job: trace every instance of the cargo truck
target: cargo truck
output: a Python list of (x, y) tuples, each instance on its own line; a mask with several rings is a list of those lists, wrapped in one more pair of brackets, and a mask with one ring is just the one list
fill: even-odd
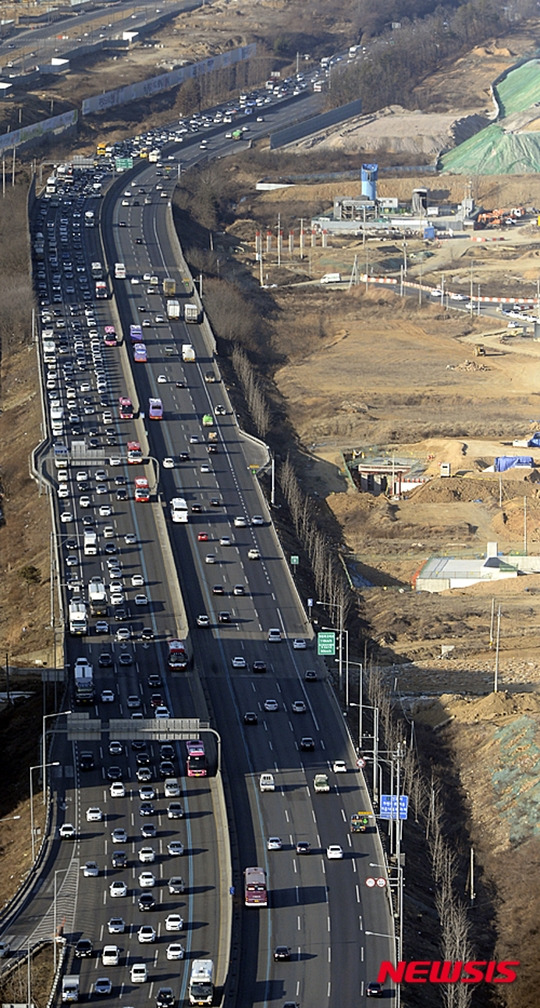
[(88, 593), (91, 616), (103, 616), (107, 615), (107, 595), (105, 585), (99, 576), (91, 578), (88, 587)]
[(315, 793), (326, 793), (330, 791), (330, 788), (327, 774), (316, 774), (314, 780), (314, 789)]
[(196, 358), (195, 351), (193, 345), (189, 344), (182, 344), (182, 360), (185, 362), (195, 362)]
[(66, 975), (62, 980), (62, 986), (61, 999), (63, 1003), (75, 1002), (79, 1002), (79, 976), (75, 975)]
[(189, 997), (189, 1003), (192, 1005), (212, 1005), (213, 999), (213, 976), (214, 968), (212, 960), (204, 959), (206, 960), (194, 960), (192, 964), (188, 991)]
[(200, 320), (200, 311), (198, 305), (195, 303), (186, 303), (184, 307), (184, 319), (186, 323), (198, 323)]
[(86, 658), (80, 658), (75, 661), (74, 671), (75, 702), (79, 704), (93, 703), (94, 699), (94, 689), (93, 668)]
[(171, 320), (175, 320), (180, 318), (180, 302), (176, 299), (169, 299), (167, 302), (166, 312), (167, 310), (167, 317)]
[(369, 812), (362, 812), (351, 814), (350, 823), (350, 833), (365, 833), (369, 824)]
[(84, 533), (83, 548), (83, 552), (85, 556), (97, 555), (98, 551), (98, 546), (97, 533), (92, 529), (85, 528)]
[(69, 605), (69, 613), (68, 617), (69, 633), (73, 636), (79, 636), (86, 635), (88, 630), (88, 620), (86, 603), (80, 599), (73, 599)]
[(163, 281), (163, 293), (165, 297), (174, 297), (176, 293), (176, 283), (175, 279), (171, 278), (165, 278)]

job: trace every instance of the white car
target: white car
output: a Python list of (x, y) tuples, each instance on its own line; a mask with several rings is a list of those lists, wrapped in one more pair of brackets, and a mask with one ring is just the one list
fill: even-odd
[(328, 859), (343, 859), (343, 851), (341, 845), (331, 845), (327, 847), (326, 855)]
[(165, 375), (161, 374), (157, 376), (157, 383), (161, 384), (165, 384), (167, 382), (167, 378)]
[(148, 977), (147, 967), (145, 963), (136, 963), (131, 966), (130, 977), (131, 983), (142, 983), (147, 981)]
[(107, 927), (109, 934), (121, 934), (125, 933), (126, 925), (124, 919), (120, 917), (111, 917), (108, 922)]
[(138, 709), (141, 705), (141, 701), (139, 695), (134, 694), (127, 697), (127, 707), (130, 709)]
[(264, 518), (260, 515), (256, 515), (252, 516), (251, 521), (252, 525), (257, 526), (263, 526), (264, 524)]
[(128, 839), (126, 830), (120, 827), (116, 827), (112, 832), (111, 839), (113, 844), (126, 844)]
[(207, 474), (211, 472), (211, 467), (207, 464), (202, 464), (200, 468), (200, 472), (204, 474)]
[(99, 515), (102, 517), (110, 517), (112, 513), (112, 508), (108, 505), (103, 505), (99, 507)]
[(248, 554), (247, 555), (249, 560), (256, 560), (260, 559), (260, 551), (256, 548), (252, 548), (248, 550)]
[(84, 877), (97, 877), (99, 874), (99, 869), (97, 863), (93, 861), (87, 861), (83, 867), (83, 873)]
[(221, 546), (230, 546), (232, 545), (232, 541), (230, 537), (228, 536), (221, 536), (219, 542)]
[(138, 853), (138, 858), (141, 863), (154, 863), (156, 855), (154, 848), (148, 846), (140, 849)]
[(142, 606), (148, 604), (148, 597), (143, 593), (135, 595), (134, 600), (135, 605)]
[(184, 948), (181, 943), (175, 942), (168, 945), (166, 953), (166, 959), (170, 961), (173, 960), (183, 960), (185, 953)]
[(114, 966), (119, 964), (120, 956), (120, 950), (118, 946), (114, 945), (104, 945), (102, 953), (102, 964), (108, 966)]
[(141, 925), (138, 930), (137, 935), (139, 943), (155, 943), (157, 935), (155, 929), (150, 925)]
[(242, 656), (237, 656), (232, 658), (232, 668), (246, 668), (247, 666), (246, 660)]
[(302, 701), (294, 701), (292, 704), (292, 711), (295, 713), (306, 713), (306, 704)]
[(335, 760), (333, 763), (333, 771), (336, 773), (347, 773), (347, 766), (344, 760)]
[(274, 699), (267, 699), (264, 703), (264, 711), (277, 711), (279, 708), (278, 702)]
[(214, 554), (207, 554), (205, 558), (205, 563), (208, 564), (215, 564), (216, 560), (216, 558)]
[(180, 914), (176, 913), (169, 913), (165, 919), (165, 930), (170, 932), (173, 931), (177, 932), (182, 930), (184, 925), (183, 919)]
[(243, 517), (235, 517), (234, 520), (234, 526), (237, 527), (247, 527), (247, 520)]
[(123, 591), (115, 591), (110, 594), (110, 601), (113, 606), (118, 606), (123, 605), (125, 601), (125, 597)]
[(165, 706), (159, 706), (155, 707), (154, 714), (155, 719), (166, 719), (170, 718), (170, 714), (169, 709)]
[(99, 821), (99, 822), (103, 820), (103, 814), (102, 810), (98, 807), (91, 807), (86, 810), (86, 821), (90, 822)]
[(131, 577), (131, 583), (132, 587), (142, 587), (144, 584), (144, 577), (140, 574), (136, 574)]
[(139, 874), (138, 881), (141, 888), (150, 888), (156, 885), (156, 879), (154, 875), (151, 871), (144, 871)]
[(73, 839), (76, 834), (75, 826), (70, 823), (64, 823), (59, 829), (59, 836), (63, 839)]
[(179, 856), (183, 855), (184, 851), (184, 846), (182, 842), (178, 840), (173, 840), (168, 843), (167, 847), (167, 851), (169, 855), (174, 856)]
[(163, 459), (163, 468), (170, 469), (174, 468), (175, 464), (174, 459), (170, 457), (167, 457)]
[(268, 838), (267, 843), (267, 850), (282, 850), (282, 842), (281, 838), (273, 836)]
[(68, 523), (72, 522), (74, 519), (72, 512), (66, 511), (61, 513), (60, 518), (60, 519), (62, 523)]
[(293, 649), (300, 650), (306, 649), (307, 645), (306, 646), (306, 641), (303, 639), (297, 638), (293, 640)]
[(115, 693), (111, 690), (108, 689), (101, 692), (101, 702), (114, 702), (115, 698)]
[(118, 897), (122, 897), (127, 895), (127, 886), (125, 882), (121, 881), (115, 881), (110, 884), (109, 889), (110, 896), (114, 898)]
[(208, 615), (204, 614), (200, 614), (196, 620), (197, 626), (202, 627), (207, 627), (210, 625), (210, 621)]

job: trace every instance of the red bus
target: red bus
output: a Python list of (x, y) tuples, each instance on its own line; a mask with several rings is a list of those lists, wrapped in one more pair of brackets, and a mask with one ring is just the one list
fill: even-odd
[(183, 641), (175, 639), (168, 642), (168, 666), (171, 671), (184, 670), (188, 664), (188, 657), (185, 646)]
[(244, 898), (245, 906), (268, 907), (268, 901), (266, 875), (265, 871), (259, 867), (247, 867), (244, 872)]
[(131, 343), (136, 343), (143, 342), (143, 336), (142, 329), (141, 325), (130, 325), (130, 339)]
[(161, 420), (163, 417), (163, 407), (161, 399), (157, 398), (149, 398), (149, 409), (148, 413), (149, 419), (154, 420)]
[[(121, 419), (133, 419), (134, 414), (133, 407), (131, 400), (127, 397), (121, 396), (119, 399), (119, 414)], [(132, 441), (128, 444), (134, 444)]]
[(97, 280), (95, 286), (95, 295), (96, 299), (104, 299), (108, 297), (108, 291), (106, 282), (102, 280)]
[(135, 487), (135, 502), (149, 502), (150, 498), (150, 490), (148, 480), (144, 477), (140, 477), (135, 479), (134, 483)]
[(203, 742), (200, 740), (186, 741), (187, 759), (186, 763), (187, 775), (190, 777), (207, 777), (207, 761)]
[(142, 462), (143, 456), (141, 447), (139, 443), (135, 441), (130, 441), (127, 445), (127, 462), (130, 464), (138, 464)]
[(111, 325), (107, 325), (104, 329), (104, 342), (106, 346), (117, 346), (118, 342), (115, 327)]

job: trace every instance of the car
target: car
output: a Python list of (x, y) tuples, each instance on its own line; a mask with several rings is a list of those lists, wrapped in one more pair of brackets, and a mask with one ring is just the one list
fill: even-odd
[(147, 627), (143, 627), (140, 634), (141, 639), (146, 641), (153, 640), (155, 636), (152, 628)]
[(162, 685), (162, 681), (161, 677), (159, 673), (151, 673), (147, 678), (147, 683), (150, 688), (156, 688)]
[(102, 691), (100, 696), (101, 702), (114, 702), (115, 698), (115, 693), (111, 690), (107, 689)]
[(131, 578), (131, 587), (142, 587), (145, 583), (142, 574), (134, 574)]
[(173, 1008), (175, 1001), (173, 992), (170, 987), (162, 987), (158, 989), (156, 996), (156, 1008)]
[(109, 781), (119, 781), (122, 776), (122, 772), (119, 766), (112, 766), (107, 769), (107, 777)]
[(161, 693), (152, 693), (150, 699), (150, 706), (154, 708), (159, 707), (157, 706), (163, 705), (163, 699)]
[(232, 545), (232, 541), (231, 537), (227, 536), (221, 536), (219, 542), (221, 546), (228, 546)]
[(183, 805), (179, 802), (170, 802), (167, 808), (167, 818), (172, 819), (182, 818), (184, 816)]
[(139, 808), (139, 815), (143, 817), (147, 817), (155, 815), (155, 810), (154, 805), (150, 802), (142, 802)]
[(306, 649), (307, 645), (305, 640), (300, 638), (295, 638), (292, 645), (294, 650), (302, 650)]
[(189, 441), (189, 443), (193, 444), (197, 444), (199, 442), (199, 438), (198, 435), (191, 435)]
[(165, 779), (169, 777), (174, 777), (176, 772), (173, 762), (169, 760), (165, 760), (160, 762), (159, 768), (159, 772), (161, 777)]
[(220, 611), (218, 614), (218, 624), (231, 624), (231, 616), (230, 612), (226, 611)]
[(112, 984), (109, 978), (105, 977), (99, 977), (94, 981), (93, 990), (94, 995), (99, 996), (109, 996), (112, 992)]
[(199, 532), (197, 536), (197, 541), (200, 542), (205, 542), (209, 541), (209, 537), (208, 533), (204, 532)]
[(132, 545), (137, 543), (137, 536), (133, 533), (126, 533), (124, 536), (124, 542), (129, 545)]
[(76, 834), (75, 826), (70, 823), (65, 823), (60, 826), (59, 830), (59, 834), (60, 838), (65, 839), (73, 839)]
[(170, 932), (173, 931), (179, 931), (183, 929), (184, 923), (183, 919), (181, 915), (177, 913), (171, 913), (166, 916), (165, 921), (165, 930)]
[[(136, 760), (137, 766), (148, 766), (150, 763), (150, 756), (148, 752), (144, 749), (136, 752)], [(142, 744), (145, 745), (145, 743)]]
[(183, 878), (179, 876), (174, 876), (169, 880), (168, 887), (170, 895), (183, 894), (185, 890), (185, 886)]
[(99, 874), (99, 869), (97, 863), (94, 861), (89, 861), (84, 864), (83, 869), (83, 877), (97, 877)]
[(212, 594), (215, 595), (224, 596), (225, 594), (225, 589), (223, 585), (219, 584), (218, 585), (214, 585), (212, 588)]
[(141, 705), (141, 701), (139, 695), (133, 694), (128, 696), (126, 701), (128, 709), (139, 709)]
[(75, 566), (78, 564), (79, 560), (77, 556), (73, 554), (68, 554), (65, 560), (66, 566), (70, 567), (71, 566)]
[(317, 672), (313, 669), (307, 669), (304, 675), (304, 680), (307, 682), (312, 682), (317, 681)]
[(268, 638), (267, 638), (269, 642), (281, 642), (281, 633), (280, 629), (276, 628), (270, 628), (268, 632)]
[(160, 758), (163, 760), (174, 760), (176, 754), (175, 749), (173, 745), (169, 743), (162, 743), (160, 746)]
[(246, 660), (241, 656), (236, 656), (232, 658), (232, 668), (246, 668), (247, 666)]
[(334, 760), (332, 768), (334, 773), (347, 773), (347, 766), (345, 761), (341, 760)]
[(234, 518), (234, 522), (233, 523), (235, 527), (247, 527), (247, 521), (245, 517), (240, 516)]
[(207, 554), (205, 557), (205, 563), (208, 564), (215, 564), (216, 562), (216, 558), (214, 554)]
[(253, 515), (251, 519), (251, 524), (254, 526), (262, 526), (265, 524), (264, 519), (261, 515)]
[(366, 997), (383, 997), (384, 991), (382, 984), (378, 982), (371, 981), (366, 984)]
[(221, 500), (217, 498), (211, 498), (209, 502), (210, 506), (215, 507), (220, 507), (221, 505)]
[(219, 415), (221, 416), (226, 415), (226, 410), (224, 406), (220, 404), (219, 404), (215, 406), (214, 411), (215, 415)]
[(157, 383), (163, 384), (167, 382), (167, 378), (165, 374), (161, 374), (157, 376)]
[(268, 699), (264, 701), (263, 707), (265, 711), (272, 712), (277, 711), (279, 708), (278, 702), (274, 699)]
[(250, 550), (249, 548), (247, 555), (249, 560), (256, 560), (260, 559), (260, 553), (258, 549), (256, 548), (251, 548)]
[(274, 961), (291, 961), (291, 951), (289, 947), (282, 945), (280, 945), (275, 948), (273, 955)]
[[(185, 451), (181, 451), (183, 452), (180, 452), (178, 457), (180, 462), (187, 462), (191, 459), (190, 458), (189, 452)], [(193, 506), (192, 509), (191, 509), (193, 513), (200, 513), (201, 510), (199, 506), (199, 512), (195, 512)], [(176, 383), (178, 385), (177, 386), (182, 383)]]
[(300, 751), (314, 751), (315, 747), (315, 743), (313, 737), (302, 737), (299, 744)]
[(305, 713), (307, 708), (306, 709), (306, 704), (302, 701), (294, 701), (292, 704), (292, 711), (295, 713)]
[(109, 754), (114, 755), (119, 755), (123, 754), (124, 750), (124, 744), (117, 740), (111, 740), (109, 743), (108, 750)]
[(96, 806), (91, 806), (86, 811), (86, 821), (90, 822), (97, 821), (99, 822), (103, 820), (103, 813), (101, 809)]
[(311, 844), (307, 841), (298, 841), (296, 844), (296, 853), (300, 855), (308, 854), (311, 850)]
[(193, 502), (190, 509), (192, 513), (197, 514), (202, 513), (202, 505), (196, 502)]
[(137, 781), (145, 783), (150, 781), (152, 777), (152, 772), (149, 767), (141, 767), (137, 769), (136, 774)]
[(326, 850), (326, 854), (328, 859), (343, 859), (343, 851), (340, 845), (335, 844), (333, 845), (329, 845)]
[(157, 835), (157, 826), (153, 823), (146, 823), (141, 825), (141, 834), (142, 838), (147, 839), (154, 839)]
[(138, 853), (138, 858), (141, 863), (151, 863), (155, 861), (156, 853), (153, 847), (145, 846), (140, 849)]
[(163, 468), (170, 469), (174, 468), (175, 464), (174, 459), (170, 457), (167, 457), (163, 459)]
[(124, 641), (130, 639), (131, 633), (128, 627), (118, 627), (116, 631), (115, 637), (118, 642)]
[(202, 627), (208, 627), (210, 624), (210, 620), (207, 614), (203, 614), (198, 615), (196, 620), (197, 626)]
[(184, 948), (181, 943), (175, 942), (168, 945), (166, 952), (166, 959), (170, 961), (180, 960), (184, 958), (185, 953)]
[(135, 595), (134, 600), (135, 605), (140, 606), (144, 606), (148, 604), (148, 597), (144, 594), (140, 593)]
[(171, 840), (167, 846), (167, 851), (169, 855), (174, 856), (179, 856), (183, 855), (184, 851), (184, 846), (182, 842), (178, 840)]
[(247, 725), (258, 725), (258, 715), (254, 712), (246, 712), (243, 716), (243, 723)]
[(139, 796), (142, 801), (150, 801), (156, 798), (156, 793), (155, 788), (151, 785), (143, 785), (139, 790)]
[(74, 517), (72, 513), (68, 511), (66, 511), (61, 513), (60, 517), (60, 521), (63, 523), (68, 523), (73, 521)]
[(95, 630), (96, 634), (101, 635), (109, 633), (109, 625), (108, 621), (104, 620), (98, 620), (95, 626)]
[(111, 917), (108, 922), (107, 929), (109, 934), (121, 934), (125, 933), (126, 927), (125, 920), (121, 917)]
[(272, 850), (282, 850), (282, 839), (276, 836), (270, 836), (267, 841), (267, 850), (271, 851)]
[(148, 978), (148, 974), (147, 967), (145, 963), (135, 963), (131, 965), (130, 975), (130, 979), (131, 983), (141, 983), (146, 982)]
[(166, 706), (162, 705), (155, 708), (154, 713), (154, 717), (158, 719), (166, 719), (170, 718), (170, 711)]
[(121, 827), (117, 827), (112, 831), (111, 840), (113, 844), (123, 844), (127, 843), (128, 839), (126, 830)]
[(139, 943), (155, 943), (157, 935), (155, 929), (150, 925), (141, 925), (138, 930), (137, 935)]
[(128, 891), (127, 885), (124, 881), (118, 880), (113, 882), (109, 886), (109, 892), (111, 897), (114, 898), (126, 896)]
[(155, 908), (156, 902), (154, 897), (151, 892), (147, 892), (140, 895), (137, 900), (138, 909), (141, 911), (149, 911)]
[(93, 953), (93, 943), (88, 939), (82, 938), (77, 941), (74, 951), (75, 958), (84, 958), (91, 957)]
[(110, 966), (118, 965), (120, 958), (120, 950), (118, 946), (114, 945), (104, 945), (102, 953), (102, 964)]
[(128, 857), (125, 851), (116, 850), (112, 852), (111, 861), (112, 867), (117, 868), (125, 868), (128, 863)]
[(127, 652), (122, 652), (119, 656), (118, 661), (120, 666), (129, 666), (133, 664), (133, 658), (131, 654)]

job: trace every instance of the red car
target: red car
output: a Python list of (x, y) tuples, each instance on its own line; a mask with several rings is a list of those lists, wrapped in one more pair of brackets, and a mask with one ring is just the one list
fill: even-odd
[(197, 538), (199, 542), (205, 542), (209, 541), (209, 537), (207, 533), (203, 532), (202, 532), (198, 534)]

